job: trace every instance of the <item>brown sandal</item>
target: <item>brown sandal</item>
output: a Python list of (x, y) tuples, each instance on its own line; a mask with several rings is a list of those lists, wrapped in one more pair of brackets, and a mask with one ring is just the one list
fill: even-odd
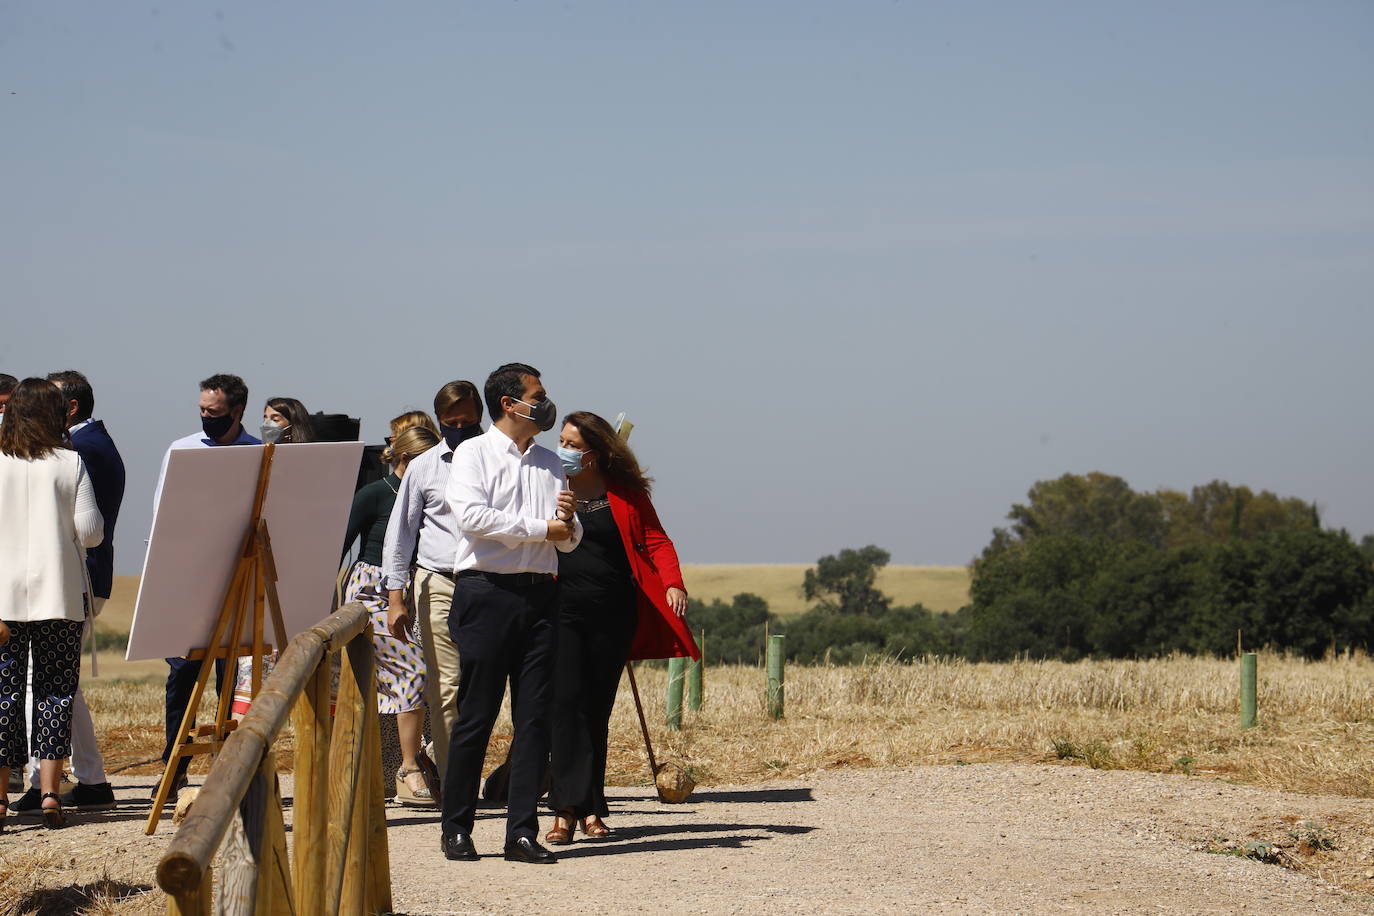
[(555, 815), (554, 824), (545, 835), (545, 842), (551, 845), (569, 845), (573, 840), (573, 817), (561, 814)]
[(603, 822), (599, 817), (593, 816), (594, 817), (583, 818), (581, 822), (582, 833), (592, 839), (603, 839), (614, 835), (614, 831)]

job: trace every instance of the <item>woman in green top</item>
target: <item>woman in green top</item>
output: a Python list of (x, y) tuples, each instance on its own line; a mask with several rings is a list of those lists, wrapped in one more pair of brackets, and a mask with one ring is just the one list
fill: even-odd
[(344, 603), (359, 602), (370, 610), (375, 655), (379, 714), (395, 714), (402, 761), (397, 775), (397, 800), (404, 804), (434, 806), (437, 771), (421, 751), (424, 710), (425, 667), (419, 645), (397, 639), (388, 631), (387, 596), (382, 586), (381, 558), (387, 525), (408, 462), (439, 443), (436, 434), (419, 426), (408, 428), (393, 438), (381, 459), (393, 468), (390, 474), (356, 491), (347, 527), (345, 553), (361, 537), (360, 554), (350, 573), (344, 595)]

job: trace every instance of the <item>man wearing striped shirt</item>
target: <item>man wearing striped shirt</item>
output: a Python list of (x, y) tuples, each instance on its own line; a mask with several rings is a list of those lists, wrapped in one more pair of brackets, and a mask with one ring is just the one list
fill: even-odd
[[(459, 669), (458, 653), (448, 637), (448, 615), (453, 592), (452, 562), (456, 547), (454, 521), (445, 494), (454, 451), (463, 441), (481, 434), (482, 404), (474, 383), (460, 379), (441, 386), (432, 403), (444, 441), (411, 461), (399, 487), (384, 539), (382, 562), (383, 587), (388, 593), (388, 626), (396, 639), (411, 639), (418, 628), (425, 669), (424, 699), (431, 712), (430, 724), (439, 774), (444, 774), (447, 761), (449, 733), (456, 715)], [(416, 620), (412, 626), (404, 592), (411, 565), (415, 564), (414, 591)]]

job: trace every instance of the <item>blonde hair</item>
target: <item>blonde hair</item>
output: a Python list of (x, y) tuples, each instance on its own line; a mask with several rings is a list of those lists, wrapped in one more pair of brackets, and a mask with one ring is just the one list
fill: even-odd
[(393, 438), (392, 443), (383, 450), (381, 458), (384, 463), (393, 466), (404, 459), (413, 459), (439, 444), (439, 438), (436, 433), (422, 426), (411, 426)]
[(419, 410), (412, 410), (393, 418), (390, 422), (390, 433), (393, 439), (407, 429), (415, 427), (422, 427), (427, 429), (437, 437), (439, 432), (436, 424), (429, 414)]

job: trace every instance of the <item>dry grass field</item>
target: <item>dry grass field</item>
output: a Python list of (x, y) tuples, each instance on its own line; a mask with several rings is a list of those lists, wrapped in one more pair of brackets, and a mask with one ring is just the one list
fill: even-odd
[[(764, 672), (753, 666), (708, 667), (703, 707), (685, 714), (683, 730), (671, 733), (663, 726), (665, 669), (642, 667), (638, 675), (659, 758), (685, 766), (703, 786), (799, 780), (802, 786), (826, 770), (1007, 762), (1166, 772), (1191, 780), (1215, 780), (1325, 795), (1374, 799), (1374, 659), (1343, 657), (1314, 662), (1263, 653), (1260, 657), (1260, 726), (1246, 731), (1238, 728), (1238, 667), (1234, 660), (1178, 657), (1151, 661), (979, 664), (943, 660), (836, 667), (793, 667), (786, 670), (786, 718), (773, 722), (764, 711)], [(153, 912), (161, 907), (141, 869), (104, 871), (74, 855), (34, 849), (6, 862), (15, 887), (57, 888), (75, 911), (104, 914)], [(124, 777), (155, 774), (161, 741), (162, 687), (158, 681), (100, 679), (85, 684), (110, 771)], [(1371, 850), (1367, 818), (1336, 818), (1318, 828), (1321, 854), (1296, 858), (1290, 866), (1365, 893)], [(615, 786), (645, 786), (650, 780), (629, 692), (623, 689), (613, 718), (608, 779)], [(509, 716), (502, 715), (489, 750), (489, 767), (503, 757), (510, 741)], [(280, 761), (291, 767), (289, 728), (279, 745)], [(1238, 854), (1202, 835), (1202, 851)], [(1276, 821), (1266, 827), (1284, 837), (1296, 827)], [(203, 757), (192, 774), (205, 772)]]
[[(1242, 732), (1237, 726), (1237, 665), (1231, 660), (1178, 657), (1150, 661), (971, 663), (945, 660), (846, 667), (793, 667), (787, 672), (787, 718), (775, 723), (764, 717), (762, 671), (738, 665), (708, 668), (705, 704), (679, 733), (658, 732), (668, 751), (706, 782), (739, 782), (837, 767), (996, 760), (1061, 761), (1099, 767), (1209, 774), (1265, 786), (1374, 798), (1374, 661), (1361, 656), (1310, 662), (1266, 653), (1260, 657), (1260, 727)], [(115, 767), (149, 759), (160, 747), (163, 662), (124, 663), (118, 653), (101, 653), (102, 677), (84, 682)], [(806, 566), (740, 566), (689, 566), (685, 572), (694, 596), (708, 599), (753, 590), (782, 612), (801, 611), (800, 582)], [(916, 601), (947, 610), (966, 601), (967, 575), (962, 567), (898, 567), (884, 570), (878, 583), (899, 603)], [(628, 691), (623, 691), (612, 725), (612, 781), (631, 785), (644, 780), (643, 755)], [(127, 631), (137, 587), (137, 577), (122, 577), (97, 625)], [(664, 670), (644, 667), (640, 676), (651, 722), (662, 722)], [(508, 726), (498, 726), (492, 754), (503, 753)]]
[[(802, 593), (804, 574), (813, 564), (722, 564), (700, 565), (688, 564), (683, 567), (684, 580), (692, 597), (709, 602), (718, 598), (728, 602), (737, 594), (749, 591), (765, 599), (774, 613), (784, 616), (801, 614), (811, 606)], [(879, 570), (876, 585), (899, 606), (919, 603), (934, 611), (951, 612), (968, 603), (969, 573), (965, 566), (890, 566)]]
[[(741, 782), (779, 776), (797, 776), (827, 768), (998, 761), (1049, 762), (1213, 776), (1267, 787), (1365, 798), (1374, 797), (1374, 659), (1353, 657), (1311, 662), (1266, 653), (1259, 658), (1260, 726), (1243, 731), (1238, 725), (1238, 666), (1233, 660), (1180, 657), (1148, 661), (971, 663), (941, 660), (905, 664), (881, 663), (848, 667), (792, 667), (786, 672), (786, 719), (774, 723), (764, 715), (764, 675), (758, 668), (735, 666), (708, 669), (703, 709), (687, 716), (683, 732), (658, 731), (665, 746), (659, 754), (682, 762), (704, 782)], [(621, 700), (612, 727), (614, 778), (627, 782), (643, 775), (631, 703)], [(652, 722), (662, 722), (665, 671), (645, 670), (641, 679)]]
[[(1179, 657), (1151, 661), (970, 663), (937, 659), (909, 664), (879, 663), (848, 667), (790, 667), (786, 677), (787, 717), (775, 723), (764, 714), (764, 672), (744, 665), (707, 668), (703, 709), (685, 714), (685, 729), (672, 733), (663, 728), (665, 670), (647, 667), (640, 670), (640, 685), (661, 757), (682, 763), (702, 783), (743, 783), (781, 776), (794, 777), (829, 768), (1000, 761), (1045, 762), (1209, 776), (1294, 791), (1374, 798), (1374, 659), (1348, 656), (1314, 663), (1266, 653), (1260, 656), (1260, 726), (1244, 731), (1238, 727), (1238, 666), (1232, 660)], [(161, 746), (162, 689), (159, 682), (108, 681), (102, 677), (85, 687), (113, 770), (152, 759)], [(612, 723), (609, 781), (621, 785), (645, 784), (647, 771), (629, 690), (622, 690)], [(503, 718), (492, 741), (493, 766), (509, 741), (509, 720)]]

